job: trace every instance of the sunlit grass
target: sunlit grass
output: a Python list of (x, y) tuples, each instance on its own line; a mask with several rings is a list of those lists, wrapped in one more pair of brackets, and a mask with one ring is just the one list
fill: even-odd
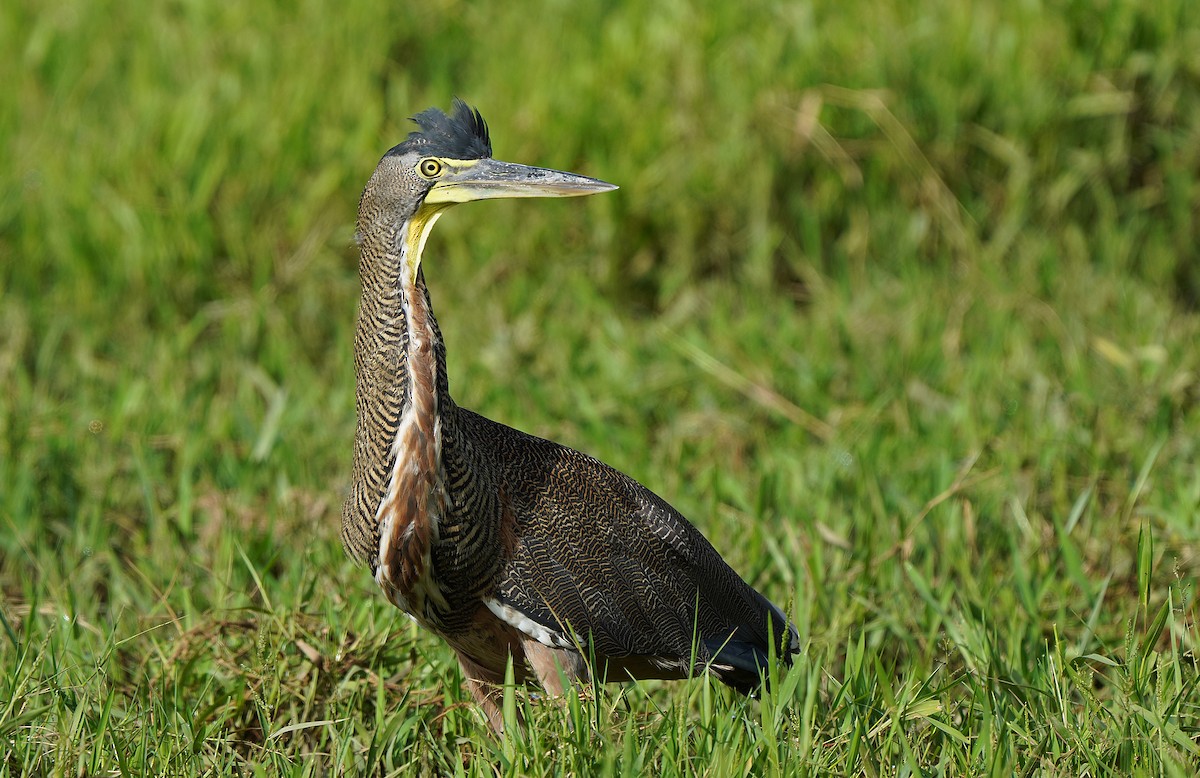
[[(1200, 545), (1200, 28), (1187, 0), (1046, 6), (1027, 3), (750, 3), (703, 10), (680, 4), (548, 3), (518, 12), (457, 3), (335, 5), (18, 3), (0, 8), (0, 437), (0, 775), (602, 774), (607, 775), (1192, 775), (1200, 758), (1195, 583)], [(379, 155), (408, 132), (407, 116), (458, 94), (483, 110), (500, 158), (575, 170), (620, 184), (620, 191), (581, 201), (477, 204), (448, 214), (430, 240), (425, 268), (448, 347), (452, 389), (462, 405), (601, 457), (668, 498), (798, 623), (806, 651), (760, 701), (741, 700), (710, 680), (613, 686), (551, 701), (513, 689), (507, 701), (529, 724), (496, 740), (465, 696), (451, 652), (390, 607), (342, 553), (337, 530), (353, 431), (351, 343), (357, 293), (354, 206)]]

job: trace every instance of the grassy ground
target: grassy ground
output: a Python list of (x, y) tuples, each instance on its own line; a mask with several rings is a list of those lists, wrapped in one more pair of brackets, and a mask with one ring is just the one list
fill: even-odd
[[(523, 14), (447, 0), (412, 3), (128, 3), (14, 0), (0, 7), (0, 664), (0, 775), (651, 774), (1193, 775), (1200, 758), (1196, 577), (1200, 556), (1200, 22), (1187, 0), (733, 4), (546, 2)], [(489, 118), (498, 157), (571, 169), (621, 184), (621, 191), (583, 201), (480, 204), (451, 213), (430, 240), (426, 270), (449, 349), (452, 387), (462, 405), (597, 455), (669, 498), (798, 623), (806, 653), (761, 702), (741, 700), (705, 681), (606, 688), (556, 705), (515, 692), (532, 726), (495, 741), (465, 698), (449, 651), (388, 606), (339, 548), (338, 519), (353, 434), (351, 342), (358, 288), (352, 226), (357, 195), (380, 154), (408, 131), (406, 117), (459, 94)]]

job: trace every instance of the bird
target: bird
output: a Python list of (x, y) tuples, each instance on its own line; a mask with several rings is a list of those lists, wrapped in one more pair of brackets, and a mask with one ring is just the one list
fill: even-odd
[(478, 109), (455, 97), (450, 114), (432, 107), (411, 118), (418, 128), (383, 155), (360, 197), (357, 219), (361, 297), (354, 342), (356, 428), (351, 482), (343, 505), (341, 539), (350, 558), (369, 567), (385, 598), (446, 642), (457, 656), (465, 685), (494, 731), (503, 732), (502, 687), (510, 663), (516, 683), (541, 685), (552, 697), (589, 683), (641, 679), (683, 679), (706, 671), (745, 695), (760, 689), (771, 658), (789, 665), (800, 649), (796, 628), (781, 609), (745, 582), (692, 524), (663, 499), (627, 475), (575, 449), (525, 433), (458, 406), (449, 393), (445, 349), (424, 277), (423, 253), (430, 230), (447, 209), (459, 203), (498, 198), (573, 197), (612, 191), (618, 187), (592, 177), (494, 160), (488, 127)]

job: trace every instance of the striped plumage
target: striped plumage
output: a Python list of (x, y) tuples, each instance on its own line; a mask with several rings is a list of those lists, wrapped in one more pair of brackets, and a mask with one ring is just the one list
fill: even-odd
[(494, 685), (501, 682), (511, 653), (518, 680), (537, 680), (552, 692), (561, 692), (561, 677), (576, 681), (595, 671), (604, 679), (677, 678), (706, 669), (744, 693), (756, 688), (771, 651), (786, 660), (799, 649), (795, 630), (781, 611), (743, 581), (692, 525), (667, 503), (629, 477), (582, 453), (510, 428), (458, 407), (449, 394), (443, 341), (433, 315), (419, 260), (428, 232), (444, 209), (455, 203), (491, 197), (580, 195), (614, 188), (591, 178), (492, 161), (486, 126), (479, 114), (457, 100), (452, 117), (432, 108), (414, 119), (421, 128), (384, 156), (361, 197), (358, 224), (362, 301), (355, 342), (357, 427), (353, 481), (343, 509), (343, 541), (351, 557), (370, 566), (389, 599), (455, 648), (471, 690), (495, 728), (501, 727)]

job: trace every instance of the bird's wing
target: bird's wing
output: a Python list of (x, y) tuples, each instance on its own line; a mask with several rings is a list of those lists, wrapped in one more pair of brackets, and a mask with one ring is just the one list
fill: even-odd
[(794, 653), (795, 633), (783, 613), (742, 580), (688, 521), (661, 499), (629, 477), (575, 450), (530, 437), (506, 478), (507, 514), (513, 517), (517, 540), (505, 564), (500, 584), (487, 605), (498, 616), (542, 643), (564, 647), (574, 645), (601, 658), (651, 656), (663, 664), (721, 663), (756, 674), (765, 661), (773, 635), (779, 655)]

